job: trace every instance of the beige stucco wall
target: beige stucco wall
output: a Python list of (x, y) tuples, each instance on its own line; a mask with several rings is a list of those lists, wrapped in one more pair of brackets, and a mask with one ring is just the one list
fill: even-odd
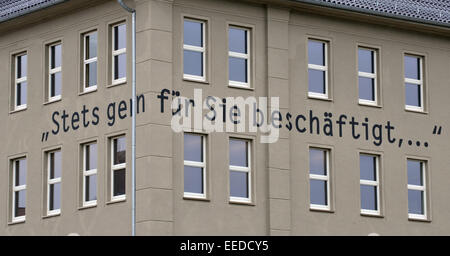
[[(446, 170), (449, 165), (446, 128), (450, 120), (445, 107), (448, 92), (450, 50), (448, 37), (332, 17), (304, 12), (303, 8), (233, 1), (203, 0), (141, 0), (135, 2), (137, 13), (137, 91), (145, 96), (145, 113), (138, 114), (137, 131), (137, 234), (142, 235), (364, 235), (371, 233), (386, 235), (448, 235), (450, 230), (448, 198), (450, 177)], [(131, 151), (131, 119), (116, 120), (115, 126), (108, 126), (106, 112), (109, 102), (129, 101), (131, 89), (130, 76), (126, 85), (108, 86), (108, 24), (122, 20), (127, 21), (130, 46), (131, 40), (131, 17), (113, 1), (99, 1), (92, 7), (68, 6), (64, 14), (18, 28), (10, 24), (3, 24), (0, 45), (1, 70), (0, 83), (8, 92), (0, 96), (1, 114), (5, 121), (0, 124), (4, 145), (0, 150), (4, 162), (0, 167), (1, 208), (0, 221), (0, 235), (65, 235), (71, 233), (86, 235), (129, 235), (131, 231), (130, 183)], [(279, 142), (272, 144), (259, 144), (260, 134), (211, 133), (207, 138), (207, 201), (183, 199), (183, 135), (171, 131), (170, 101), (165, 102), (166, 113), (161, 113), (157, 96), (163, 88), (180, 92), (182, 96), (193, 97), (193, 89), (203, 89), (203, 96), (263, 96), (280, 97), (280, 110), (286, 125), (284, 113), (308, 115), (309, 109), (322, 118), (324, 112), (332, 112), (334, 122), (340, 113), (361, 120), (368, 116), (370, 123), (391, 121), (395, 128), (395, 137), (405, 139), (402, 147), (387, 142), (386, 133), (379, 148), (370, 141), (352, 139), (348, 124), (344, 129), (343, 137), (333, 136), (302, 134), (282, 128)], [(231, 135), (252, 139), (253, 190), (254, 200), (250, 205), (231, 204), (228, 199), (228, 139)], [(227, 24), (238, 24), (252, 28), (253, 91), (227, 87)], [(182, 80), (182, 20), (184, 16), (207, 20), (207, 84)], [(331, 160), (332, 212), (309, 211), (308, 145), (320, 145), (332, 148)], [(408, 221), (406, 161), (407, 155), (428, 159), (429, 191), (431, 222)], [(360, 216), (358, 151), (377, 153), (381, 155), (381, 179), (382, 217)], [(309, 36), (330, 40), (330, 101), (307, 99), (307, 40)], [(380, 107), (359, 106), (357, 100), (357, 48), (358, 44), (377, 48), (380, 54)], [(403, 52), (418, 53), (425, 56), (426, 70), (426, 114), (404, 111)], [(108, 136), (124, 133), (127, 137), (127, 201), (109, 205), (107, 192), (108, 182)], [(60, 216), (44, 218), (43, 175), (43, 151), (57, 146), (61, 146), (63, 159), (62, 192), (62, 212)], [(28, 164), (27, 189), (27, 217), (25, 223), (10, 225), (8, 158), (26, 153)], [(98, 204), (94, 208), (80, 209), (80, 169), (79, 144), (94, 139), (98, 140)], [(99, 34), (98, 91), (80, 96), (80, 33), (95, 28)], [(63, 78), (62, 101), (44, 105), (44, 45), (57, 39), (63, 42)], [(28, 110), (10, 114), (10, 87), (11, 53), (28, 50)], [(89, 109), (99, 106), (100, 124), (49, 137), (47, 141), (41, 142), (42, 133), (52, 129), (51, 114), (55, 111), (80, 112), (85, 104)], [(409, 139), (429, 142), (429, 148), (406, 145)], [(443, 126), (443, 134), (439, 136), (432, 134), (434, 125)], [(128, 75), (131, 74), (131, 56), (128, 50)]]

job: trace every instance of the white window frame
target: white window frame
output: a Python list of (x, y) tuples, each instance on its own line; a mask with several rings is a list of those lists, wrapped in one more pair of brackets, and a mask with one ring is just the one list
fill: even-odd
[[(85, 59), (87, 58), (86, 53), (87, 51), (86, 38), (94, 34), (97, 34), (97, 40), (98, 38), (98, 34), (97, 30), (83, 34), (83, 39), (83, 92), (88, 92), (96, 90), (98, 85), (98, 40), (97, 43), (97, 56), (89, 59)], [(97, 79), (96, 84), (91, 86), (87, 87), (86, 80), (86, 67), (89, 63), (90, 64), (94, 62), (96, 62), (97, 70)], [(114, 63), (113, 65), (113, 71), (114, 73)], [(114, 78), (114, 74), (113, 73), (113, 78)], [(112, 48), (113, 50), (114, 52), (114, 48)], [(114, 59), (114, 54), (113, 57)]]
[[(329, 74), (328, 61), (329, 63), (328, 56), (329, 42), (324, 40), (309, 38), (308, 41), (313, 41), (325, 44), (324, 45), (324, 58), (325, 64), (324, 66), (315, 64), (310, 64), (308, 58), (308, 72), (309, 70), (310, 69), (320, 71), (324, 71), (325, 73), (325, 86), (324, 84), (325, 89), (325, 93), (321, 93), (311, 92), (309, 90), (309, 81), (308, 84), (308, 96), (312, 98), (327, 99), (329, 98)], [(309, 53), (309, 48), (308, 51)]]
[(16, 163), (24, 158), (26, 162), (26, 157), (15, 159), (12, 161), (13, 167), (12, 187), (12, 222), (14, 223), (18, 222), (22, 222), (26, 220), (26, 215), (17, 217), (15, 217), (16, 215), (16, 201), (15, 203), (16, 192), (25, 191), (26, 194), (27, 184), (16, 186), (15, 182), (16, 180)]
[[(122, 78), (116, 79), (115, 78), (115, 63), (114, 58), (119, 55), (128, 53), (127, 52), (128, 42), (127, 38), (127, 34), (125, 34), (126, 46), (125, 48), (120, 48), (122, 49), (115, 50), (115, 38), (116, 34), (115, 32), (115, 28), (121, 26), (121, 25), (125, 25), (127, 33), (128, 33), (128, 30), (126, 22), (122, 22), (111, 26), (112, 32), (111, 31), (112, 39), (112, 50), (111, 48), (112, 54), (112, 58), (111, 59), (112, 63), (111, 68), (112, 66), (112, 85), (115, 85), (124, 83), (128, 80), (127, 79), (128, 72), (126, 72), (126, 76)], [(126, 64), (126, 68), (127, 66), (127, 62)], [(127, 55), (126, 58), (127, 60)]]
[[(27, 52), (23, 52), (14, 56), (15, 62), (14, 81), (14, 109), (15, 111), (22, 110), (27, 108), (27, 103), (24, 104), (18, 105), (18, 85), (22, 83), (27, 82), (27, 94), (28, 92), (28, 82), (27, 78), (28, 72), (28, 56)], [(18, 61), (19, 57), (23, 57), (21, 56), (27, 56), (27, 72), (26, 76), (19, 78), (17, 78), (18, 72), (19, 67), (18, 66), (19, 62)], [(27, 98), (27, 102), (28, 102), (28, 96)]]
[[(252, 178), (251, 161), (252, 163), (251, 153), (252, 141), (247, 139), (235, 138), (230, 138), (230, 140), (238, 140), (245, 141), (247, 144), (247, 157), (248, 165), (247, 167), (239, 166), (229, 165), (229, 172), (234, 171), (247, 173), (248, 185), (247, 190), (248, 198), (242, 197), (234, 197), (230, 195), (229, 198), (230, 202), (245, 203), (251, 203), (252, 201)], [(230, 183), (229, 188), (231, 185)], [(229, 174), (228, 177), (230, 176)]]
[(376, 178), (375, 176), (375, 181), (371, 180), (365, 180), (360, 178), (360, 185), (372, 186), (376, 188), (376, 196), (377, 194), (376, 202), (377, 210), (375, 210), (363, 209), (361, 205), (361, 214), (374, 215), (379, 215), (381, 214), (380, 205), (380, 189), (379, 184), (380, 186), (379, 166), (380, 157), (381, 156), (372, 154), (364, 153), (360, 153), (360, 157), (362, 155), (372, 157), (376, 158), (375, 159), (375, 172)]
[[(308, 149), (312, 150), (311, 149), (323, 151), (327, 154), (325, 154), (326, 160), (326, 175), (311, 174), (311, 170), (309, 170), (309, 186), (311, 186), (311, 180), (316, 180), (325, 181), (327, 185), (327, 194), (326, 192), (327, 200), (327, 205), (312, 204), (311, 201), (311, 195), (309, 195), (310, 207), (310, 209), (317, 210), (324, 210), (328, 211), (331, 209), (330, 194), (331, 196), (330, 187), (330, 150), (328, 149), (315, 147), (311, 147)], [(309, 193), (311, 193), (311, 190), (309, 190)]]
[[(184, 21), (188, 21), (200, 23), (202, 27), (202, 47), (201, 47), (185, 44), (183, 38), (183, 57), (184, 55), (184, 51), (187, 50), (191, 51), (200, 52), (202, 55), (202, 72), (203, 76), (192, 75), (184, 73), (184, 63), (183, 66), (183, 78), (189, 80), (204, 82), (206, 81), (206, 43), (207, 45), (206, 38), (206, 21), (196, 19), (188, 18), (187, 17), (183, 19), (183, 27), (184, 25)], [(184, 30), (183, 33), (187, 33)]]
[[(118, 136), (110, 138), (111, 143), (110, 148), (111, 160), (110, 165), (111, 163), (110, 180), (110, 185), (111, 201), (114, 202), (118, 201), (122, 201), (126, 199), (126, 192), (122, 195), (114, 196), (114, 172), (118, 170), (125, 169), (125, 178), (126, 176), (126, 160), (125, 163), (118, 164), (114, 164), (114, 144), (115, 139), (122, 138), (122, 137), (126, 139), (125, 135), (120, 135), (122, 136)], [(126, 184), (126, 177), (125, 179), (125, 186)], [(125, 149), (125, 153), (126, 155), (126, 151)]]
[[(62, 77), (62, 43), (60, 42), (55, 42), (57, 43), (49, 44), (48, 47), (48, 100), (49, 102), (56, 101), (61, 99), (61, 94), (53, 96), (51, 96), (51, 77), (52, 75), (60, 72)], [(54, 47), (58, 46), (59, 44), (61, 47), (61, 65), (52, 69), (51, 64), (52, 66), (52, 47)], [(61, 92), (62, 90), (62, 80), (61, 82)]]
[[(50, 178), (51, 170), (50, 171), (51, 166), (50, 164), (51, 154), (53, 154), (56, 152), (61, 152), (62, 155), (61, 149), (55, 149), (57, 150), (48, 151), (47, 154), (47, 208), (47, 216), (52, 216), (57, 215), (61, 213), (61, 207), (59, 209), (50, 210), (50, 189), (51, 185), (61, 184), (62, 180), (62, 165), (61, 167), (61, 176), (53, 179)], [(61, 198), (62, 199), (62, 184), (61, 186), (60, 195), (60, 200)], [(62, 204), (62, 200), (61, 200), (60, 204), (60, 207)], [(62, 160), (61, 163), (62, 164)]]
[(202, 191), (203, 189), (203, 193), (184, 192), (184, 197), (189, 198), (193, 198), (206, 199), (206, 191), (207, 187), (206, 182), (206, 167), (207, 169), (206, 160), (206, 137), (205, 135), (197, 134), (192, 134), (190, 135), (197, 136), (201, 136), (202, 140), (202, 147), (203, 161), (201, 162), (184, 160), (184, 166), (194, 167), (198, 168), (202, 168), (203, 186)]
[(229, 36), (229, 29), (232, 28), (246, 31), (247, 52), (246, 54), (230, 51), (230, 49), (228, 49), (228, 70), (229, 68), (229, 58), (232, 57), (247, 60), (247, 83), (238, 81), (229, 80), (229, 86), (233, 87), (244, 88), (251, 88), (252, 81), (251, 80), (252, 75), (251, 74), (251, 51), (252, 53), (251, 44), (251, 29), (234, 25), (229, 25), (228, 30), (228, 38)]
[[(358, 47), (358, 51), (361, 50), (371, 51), (373, 54), (373, 59), (372, 66), (373, 64), (374, 73), (370, 73), (359, 71), (359, 66), (358, 69), (358, 77), (373, 79), (374, 83), (373, 85), (374, 87), (374, 91), (373, 89), (374, 95), (374, 101), (362, 99), (359, 98), (359, 93), (358, 95), (358, 99), (360, 104), (368, 105), (372, 105), (374, 106), (378, 105), (378, 74), (377, 76), (378, 71), (377, 64), (378, 52), (377, 50), (364, 47)], [(359, 80), (358, 82), (358, 91), (359, 89)], [(358, 61), (359, 63), (359, 59), (358, 57)]]
[[(427, 178), (426, 174), (427, 166), (426, 168), (427, 162), (427, 161), (416, 159), (408, 158), (407, 161), (413, 161), (420, 162), (421, 164), (421, 173), (423, 180), (423, 184), (422, 186), (418, 185), (412, 185), (408, 183), (407, 187), (408, 191), (411, 190), (422, 191), (423, 193), (423, 204), (424, 214), (413, 214), (409, 213), (409, 208), (408, 211), (408, 218), (411, 219), (426, 220), (428, 219), (427, 194), (427, 185), (426, 187), (427, 182)], [(408, 169), (407, 171), (407, 176), (408, 174)], [(409, 199), (408, 201), (408, 206), (409, 204)]]
[[(82, 173), (83, 179), (83, 183), (82, 190), (83, 188), (82, 197), (83, 207), (93, 206), (97, 205), (97, 200), (86, 201), (86, 178), (97, 174), (98, 173), (97, 169), (94, 169), (86, 170), (86, 154), (87, 146), (96, 145), (97, 145), (97, 153), (95, 157), (97, 158), (97, 163), (98, 161), (98, 143), (96, 142), (91, 142), (83, 145), (83, 168)], [(97, 189), (95, 192), (97, 196), (98, 194), (98, 183), (97, 185)], [(97, 179), (98, 181), (98, 177), (97, 175)]]
[[(420, 78), (419, 80), (415, 79), (408, 78), (404, 77), (404, 84), (405, 92), (404, 90), (405, 104), (405, 109), (408, 110), (422, 112), (424, 111), (424, 82), (423, 65), (424, 61), (424, 57), (422, 56), (415, 55), (411, 54), (404, 54), (404, 60), (407, 56), (411, 57), (416, 58), (419, 60), (419, 74)], [(406, 83), (417, 85), (420, 87), (420, 105), (419, 107), (406, 104)], [(405, 64), (404, 62), (404, 66), (405, 68)]]

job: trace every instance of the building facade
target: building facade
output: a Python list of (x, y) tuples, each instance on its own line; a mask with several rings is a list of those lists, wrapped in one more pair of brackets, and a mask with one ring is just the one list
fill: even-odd
[[(136, 229), (138, 235), (396, 235), (450, 235), (450, 184), (448, 134), (450, 115), (446, 108), (450, 91), (450, 6), (444, 1), (378, 1), (376, 7), (365, 1), (307, 1), (268, 0), (260, 1), (198, 0), (138, 0), (125, 2), (137, 10), (137, 70)], [(24, 1), (0, 1), (3, 7), (0, 28), (0, 83), (4, 89), (0, 99), (3, 121), (0, 125), (2, 137), (0, 176), (1, 198), (0, 235), (131, 235), (131, 15), (113, 0), (79, 1)], [(200, 104), (210, 96), (218, 97), (269, 98), (270, 123), (279, 133), (273, 143), (262, 143), (265, 132), (210, 132), (200, 129), (174, 131), (172, 103), (180, 96), (194, 99), (199, 89), (202, 94)], [(223, 116), (238, 117), (235, 111)], [(279, 99), (278, 105), (270, 101), (272, 97)]]

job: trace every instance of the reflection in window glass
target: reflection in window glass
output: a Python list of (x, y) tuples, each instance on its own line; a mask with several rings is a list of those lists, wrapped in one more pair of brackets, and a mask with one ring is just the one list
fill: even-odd
[(189, 133), (185, 133), (184, 136), (184, 195), (187, 197), (206, 198), (205, 183), (206, 179), (205, 175), (206, 171), (205, 150), (205, 136), (201, 135), (193, 134)]
[(112, 200), (121, 200), (125, 198), (126, 174), (126, 140), (124, 135), (120, 137), (112, 138), (111, 143), (112, 158), (111, 167), (111, 190)]
[(250, 155), (250, 141), (245, 140), (241, 139), (229, 139), (229, 150), (230, 174), (229, 178), (230, 186), (230, 201), (247, 202), (251, 202), (251, 178)]
[(27, 162), (25, 157), (20, 159), (14, 160), (12, 162), (13, 179), (12, 190), (12, 221), (14, 222), (21, 221), (25, 220), (26, 206), (26, 190)]
[(327, 43), (322, 41), (314, 40), (310, 39), (308, 42), (308, 91), (309, 96), (328, 97), (327, 79), (328, 75), (327, 50)]
[(49, 80), (49, 101), (59, 99), (61, 95), (62, 81), (62, 46), (59, 42), (58, 44), (54, 44), (49, 46), (49, 66), (48, 70)]
[(405, 100), (406, 108), (412, 110), (423, 111), (423, 76), (422, 72), (423, 68), (422, 69), (423, 58), (421, 57), (409, 55), (404, 55), (404, 60), (405, 80), (404, 78), (405, 86)]
[(363, 48), (358, 48), (358, 73), (359, 95), (359, 103), (376, 104), (377, 102), (377, 83), (376, 60), (376, 51), (374, 50)]
[(379, 194), (378, 165), (379, 157), (375, 155), (360, 154), (360, 186), (361, 208), (361, 213), (379, 214)]
[[(84, 40), (84, 56), (83, 60), (84, 80), (84, 86), (83, 90), (85, 91), (94, 90), (97, 85), (97, 50), (97, 32), (95, 31), (86, 34), (83, 36)], [(114, 77), (119, 77), (118, 75)]]
[(250, 87), (250, 40), (250, 30), (245, 28), (230, 26), (228, 31), (229, 43), (228, 41), (229, 47), (229, 84), (233, 86)]
[(27, 102), (27, 54), (25, 53), (26, 54), (21, 54), (17, 55), (14, 57), (15, 61), (15, 76), (14, 87), (15, 91), (14, 100), (14, 109), (17, 110), (26, 108)]
[(113, 65), (112, 71), (113, 75), (113, 84), (121, 83), (125, 81), (126, 79), (127, 64), (126, 43), (127, 39), (126, 26), (125, 24), (119, 24), (112, 27), (113, 32), (112, 35), (113, 40), (112, 55), (113, 61), (112, 65)]
[(183, 44), (183, 69), (185, 79), (189, 79), (201, 81), (205, 81), (205, 63), (206, 59), (205, 56), (206, 52), (205, 39), (205, 23), (204, 21), (189, 19), (184, 19), (184, 29), (183, 33), (184, 37)]
[(309, 162), (310, 194), (310, 207), (313, 209), (329, 209), (329, 169), (329, 151), (324, 149), (314, 148), (310, 148), (309, 153)]
[(425, 162), (418, 160), (408, 159), (407, 162), (408, 188), (408, 209), (409, 217), (412, 218), (427, 219), (426, 202), (426, 195), (425, 166)]
[(83, 188), (84, 193), (83, 202), (83, 206), (96, 205), (97, 195), (97, 143), (90, 143), (83, 145), (83, 160), (84, 164), (83, 173), (83, 183), (84, 181)]
[(48, 175), (48, 182), (47, 191), (48, 195), (47, 206), (47, 215), (52, 215), (60, 213), (61, 205), (61, 188), (62, 166), (62, 158), (60, 149), (55, 151), (49, 152), (47, 154), (48, 163), (47, 161)]

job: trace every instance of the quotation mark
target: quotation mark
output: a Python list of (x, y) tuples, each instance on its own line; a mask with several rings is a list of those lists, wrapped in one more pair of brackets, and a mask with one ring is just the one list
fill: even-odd
[(442, 128), (440, 125), (439, 127), (436, 125), (435, 125), (433, 130), (433, 134), (436, 135), (440, 135), (441, 133)]
[(47, 141), (49, 133), (50, 132), (45, 132), (42, 134), (41, 141), (42, 142)]

